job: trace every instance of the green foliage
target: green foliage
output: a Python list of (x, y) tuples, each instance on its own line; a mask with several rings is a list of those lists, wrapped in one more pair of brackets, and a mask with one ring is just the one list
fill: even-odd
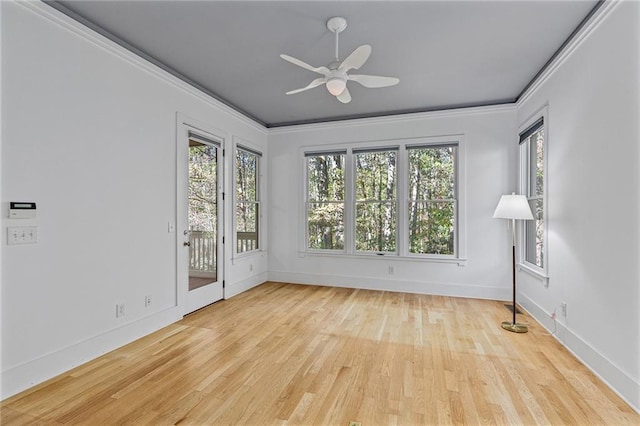
[(308, 209), (308, 247), (312, 249), (344, 249), (344, 203), (345, 195), (344, 166), (345, 154), (327, 154), (307, 157)]
[(236, 184), (236, 233), (243, 233), (244, 237), (249, 237), (256, 243), (250, 245), (240, 244), (236, 247), (238, 252), (242, 252), (248, 250), (253, 250), (258, 248), (258, 222), (259, 214), (258, 191), (258, 156), (242, 149), (237, 149), (235, 162)]
[(396, 206), (395, 202), (387, 203), (372, 203), (356, 203), (356, 251), (396, 252)]
[(336, 203), (329, 202), (325, 203), (308, 203), (308, 247), (312, 249), (319, 249), (340, 250), (344, 249), (344, 203)]
[(441, 202), (411, 202), (410, 205), (410, 252), (424, 254), (454, 254), (454, 209), (455, 205), (453, 201), (443, 201)]
[(544, 128), (542, 128), (530, 136), (528, 141), (529, 147), (529, 191), (528, 196), (531, 209), (534, 214), (535, 221), (525, 221), (525, 257), (527, 261), (540, 267), (544, 265), (543, 253), (544, 243), (543, 199), (544, 193)]
[(525, 233), (526, 245), (525, 256), (527, 261), (540, 267), (544, 267), (544, 260), (543, 256), (544, 240), (543, 198), (529, 199), (529, 204), (534, 216), (535, 221), (525, 221)]
[(194, 231), (215, 232), (217, 209), (217, 150), (215, 147), (202, 144), (189, 147), (189, 182), (188, 189), (189, 211), (189, 228)]
[[(408, 207), (409, 249), (411, 253), (453, 255), (454, 251), (456, 202), (456, 146), (439, 146), (408, 149)], [(397, 252), (397, 217), (398, 213), (397, 186), (397, 150), (354, 152), (355, 179), (354, 183), (355, 211), (355, 247), (357, 251), (382, 252)], [(307, 178), (308, 198), (307, 202), (308, 248), (344, 250), (345, 206), (345, 154), (324, 154), (307, 156)]]
[(455, 198), (455, 147), (434, 147), (409, 149), (409, 249), (411, 253), (446, 254), (454, 254)]
[(355, 242), (357, 251), (396, 252), (396, 173), (397, 151), (368, 152), (359, 153), (355, 154), (356, 164), (356, 235)]
[(345, 199), (344, 164), (345, 158), (345, 154), (328, 154), (326, 155), (311, 156), (307, 158), (308, 190), (308, 201), (337, 201)]
[(535, 134), (531, 136), (533, 142), (535, 137), (535, 143), (533, 144), (535, 163), (535, 171), (534, 188), (532, 188), (532, 194), (539, 195), (544, 195), (544, 129), (542, 129)]

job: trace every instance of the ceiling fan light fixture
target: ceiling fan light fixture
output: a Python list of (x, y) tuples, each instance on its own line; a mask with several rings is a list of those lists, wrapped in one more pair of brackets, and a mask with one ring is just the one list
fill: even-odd
[(334, 77), (327, 80), (326, 85), (327, 90), (334, 96), (338, 96), (345, 90), (346, 86), (346, 80), (342, 78), (338, 77)]
[(371, 46), (366, 44), (358, 47), (342, 61), (339, 58), (338, 36), (347, 26), (346, 18), (334, 17), (327, 22), (327, 28), (335, 34), (335, 53), (334, 60), (327, 66), (314, 67), (296, 58), (284, 54), (280, 54), (281, 58), (299, 67), (322, 75), (323, 77), (317, 78), (305, 87), (286, 92), (287, 95), (299, 93), (319, 86), (324, 84), (331, 95), (335, 96), (339, 102), (346, 104), (352, 101), (350, 92), (346, 86), (349, 80), (354, 81), (367, 88), (376, 88), (392, 86), (399, 83), (399, 78), (370, 75), (348, 74), (352, 70), (358, 70), (367, 60), (371, 53)]

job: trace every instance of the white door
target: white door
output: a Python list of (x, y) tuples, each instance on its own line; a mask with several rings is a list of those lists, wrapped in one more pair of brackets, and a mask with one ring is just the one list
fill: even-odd
[(223, 264), (223, 199), (222, 195), (223, 185), (223, 174), (222, 141), (209, 134), (199, 131), (189, 130), (185, 127), (182, 139), (183, 143), (179, 143), (178, 182), (178, 233), (177, 238), (178, 288), (184, 295), (184, 315), (191, 312), (224, 298), (223, 279), (224, 275)]

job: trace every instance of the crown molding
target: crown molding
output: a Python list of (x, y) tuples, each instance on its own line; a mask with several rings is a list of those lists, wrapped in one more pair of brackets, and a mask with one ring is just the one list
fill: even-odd
[(542, 71), (519, 97), (515, 104), (518, 109), (560, 68), (581, 45), (604, 21), (609, 16), (612, 11), (623, 2), (619, 0), (613, 0), (611, 1), (604, 1), (598, 8), (578, 30), (561, 50), (546, 66)]
[(335, 129), (362, 126), (374, 124), (387, 124), (404, 123), (428, 119), (443, 118), (452, 118), (464, 116), (478, 115), (507, 112), (515, 112), (516, 108), (515, 104), (511, 103), (497, 105), (470, 107), (424, 112), (393, 115), (385, 116), (354, 119), (349, 119), (340, 121), (324, 122), (308, 124), (299, 124), (268, 129), (268, 135), (281, 134), (285, 134), (330, 129)]

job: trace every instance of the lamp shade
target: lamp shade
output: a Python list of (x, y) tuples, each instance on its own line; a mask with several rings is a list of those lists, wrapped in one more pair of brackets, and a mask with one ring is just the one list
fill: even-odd
[(493, 218), (515, 219), (528, 220), (533, 220), (534, 218), (526, 197), (523, 195), (510, 194), (512, 195), (502, 195), (502, 196), (494, 212)]

